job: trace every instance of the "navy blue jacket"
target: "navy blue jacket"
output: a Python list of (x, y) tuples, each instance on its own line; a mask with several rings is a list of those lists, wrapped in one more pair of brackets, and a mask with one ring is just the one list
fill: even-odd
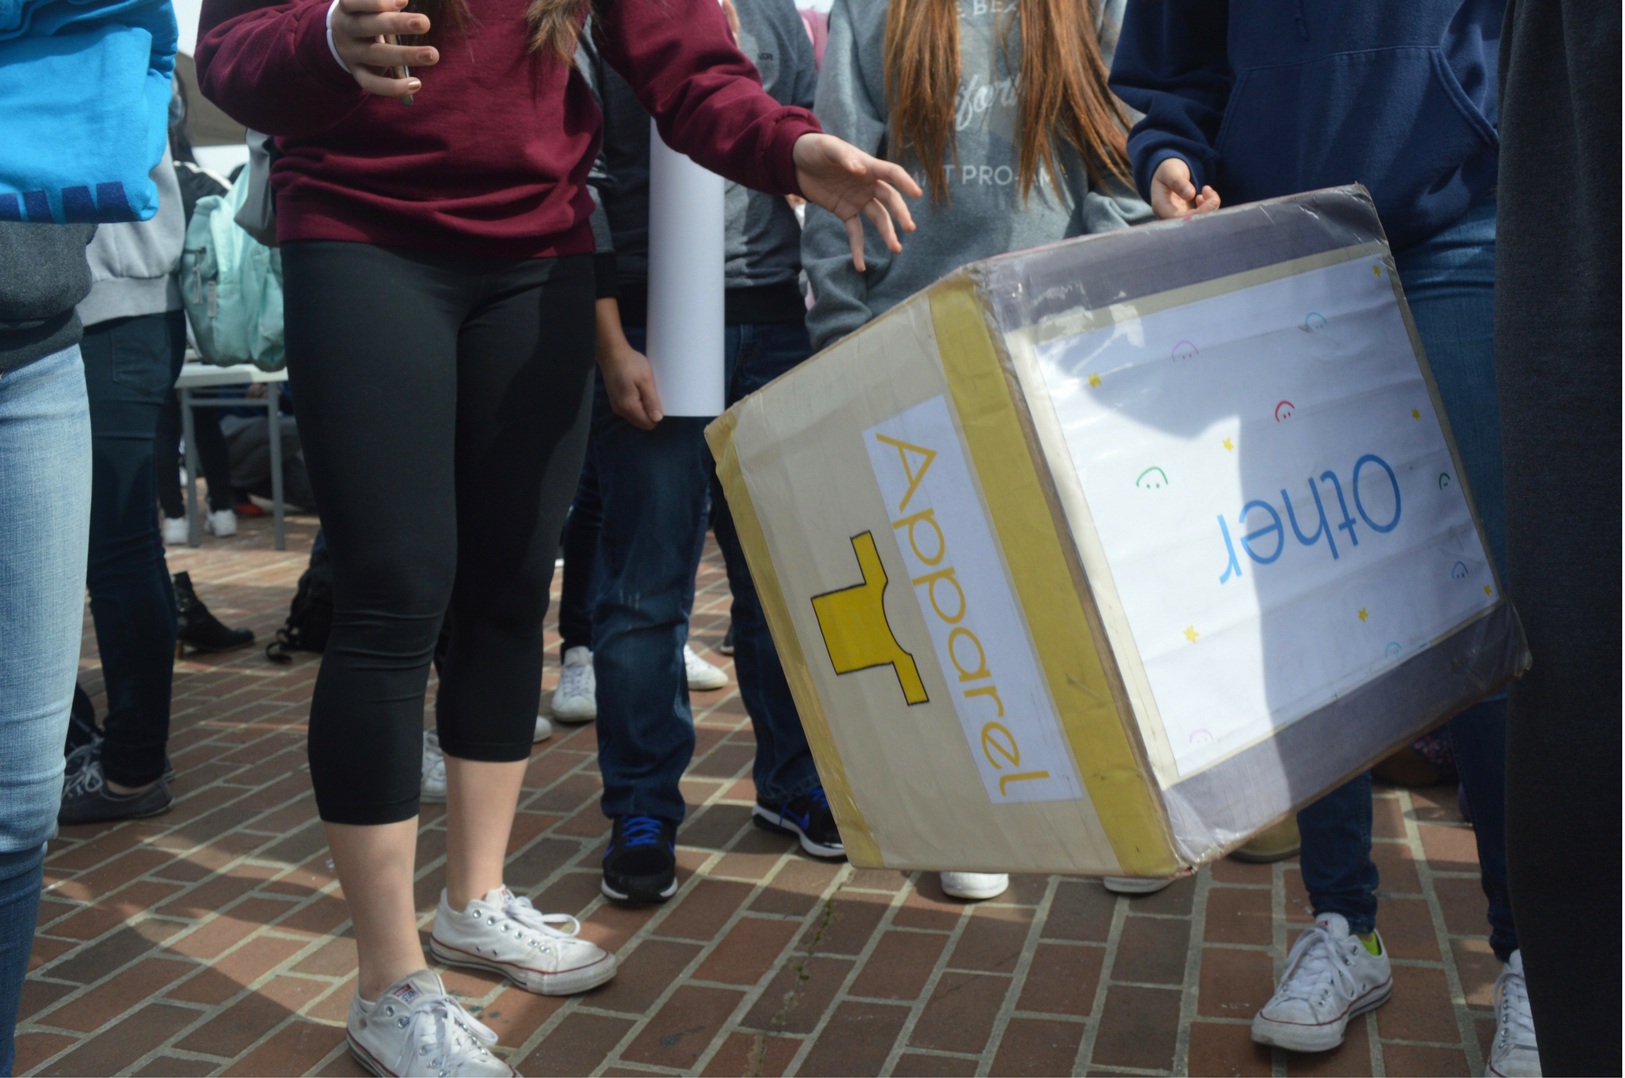
[(1452, 223), (1495, 186), (1498, 151), (1496, 123), (1497, 54), (1505, 0), (1135, 0), (1127, 5), (1110, 81), (1121, 100), (1145, 115), (1130, 133), (1129, 150), (1139, 190), (1149, 198), (1151, 176), (1164, 159), (1178, 156), (1189, 165), (1195, 185), (1211, 184), (1226, 206), (1358, 181), (1369, 189), (1391, 242), (1397, 248), (1425, 239)]

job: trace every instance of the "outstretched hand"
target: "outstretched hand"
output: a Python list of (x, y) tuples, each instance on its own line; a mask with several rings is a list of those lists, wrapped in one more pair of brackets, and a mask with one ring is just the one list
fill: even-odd
[(798, 181), (807, 200), (835, 214), (846, 224), (855, 268), (865, 270), (862, 218), (867, 217), (876, 227), (889, 250), (896, 254), (902, 249), (894, 223), (906, 231), (913, 231), (915, 226), (902, 194), (918, 198), (923, 192), (906, 171), (896, 164), (882, 161), (833, 136), (821, 133), (804, 135), (795, 142), (794, 153)]
[(1152, 177), (1150, 206), (1160, 220), (1214, 211), (1220, 208), (1221, 202), (1219, 195), (1211, 186), (1205, 186), (1199, 191), (1195, 188), (1188, 165), (1182, 159), (1171, 157), (1161, 161)]

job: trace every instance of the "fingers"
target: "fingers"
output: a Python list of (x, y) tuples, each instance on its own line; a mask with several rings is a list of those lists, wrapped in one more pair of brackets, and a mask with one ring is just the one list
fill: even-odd
[(902, 248), (893, 225), (891, 217), (879, 202), (872, 199), (863, 207), (863, 213), (875, 226), (887, 248), (894, 254), (901, 252)]
[[(880, 181), (877, 185), (875, 197), (904, 231), (911, 232), (916, 229), (907, 205), (902, 196), (891, 183)], [(917, 186), (916, 193), (920, 193)]]
[(647, 425), (641, 429), (652, 429), (663, 417), (663, 411), (656, 386), (651, 371), (646, 377), (640, 379), (637, 386), (644, 414), (647, 420)]
[(1221, 201), (1217, 192), (1210, 186), (1205, 186), (1198, 197), (1197, 212), (1211, 212), (1221, 208)]
[(335, 40), (340, 36), (368, 39), (393, 35), (418, 35), (427, 33), (430, 23), (426, 16), (414, 13), (399, 12), (382, 14), (365, 14), (342, 20), (335, 18)]
[(381, 75), (364, 66), (353, 66), (351, 74), (363, 90), (380, 96), (402, 98), (418, 93), (422, 88), (421, 82), (416, 78), (392, 78)]
[(410, 0), (341, 0), (339, 10), (335, 15), (335, 20), (344, 16), (373, 13), (395, 12), (405, 8)]
[[(869, 174), (879, 183), (901, 191), (910, 197), (917, 198), (923, 196), (923, 190), (909, 173), (899, 165), (869, 157)], [(913, 230), (912, 221), (907, 216), (906, 206), (899, 196), (897, 206), (903, 206), (903, 213), (899, 215), (896, 207), (890, 207), (894, 215), (899, 216), (900, 221), (906, 221), (905, 230)]]
[(438, 59), (437, 49), (429, 48), (401, 46), (372, 42), (351, 41), (350, 47), (341, 50), (352, 69), (359, 65), (377, 68), (410, 67), (425, 67), (434, 65)]
[(1192, 201), (1198, 196), (1191, 179), (1189, 168), (1184, 161), (1178, 158), (1171, 157), (1162, 161), (1154, 172), (1153, 185), (1161, 184), (1173, 195), (1187, 203)]
[(858, 215), (854, 215), (844, 221), (849, 240), (854, 266), (857, 271), (862, 272), (866, 270), (864, 255), (864, 237), (861, 219)]

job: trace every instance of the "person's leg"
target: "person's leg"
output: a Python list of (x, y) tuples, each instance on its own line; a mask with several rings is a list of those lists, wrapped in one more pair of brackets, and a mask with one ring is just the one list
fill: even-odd
[(215, 408), (193, 408), (193, 434), (203, 475), (207, 485), (207, 501), (210, 510), (216, 512), (234, 509), (236, 501), (231, 487), (229, 450), (220, 428), (220, 410)]
[[(724, 559), (733, 600), (731, 610), (735, 644), (735, 676), (758, 742), (753, 776), (759, 797), (773, 802), (787, 801), (821, 786), (820, 780), (752, 579), (714, 464), (707, 454), (707, 464), (711, 480), (712, 526)], [(730, 373), (727, 401), (730, 405), (796, 366), (812, 353), (804, 325), (741, 327), (741, 339)]]
[[(604, 577), (594, 613), (594, 663), (597, 687), (599, 759), (604, 785), (602, 808), (606, 817), (649, 816), (680, 823), (686, 812), (678, 781), (693, 755), (694, 735), (682, 656), (688, 625), (686, 602), (697, 567), (695, 533), (702, 529), (707, 483), (702, 418), (667, 417), (651, 431), (642, 431), (604, 409), (596, 413), (592, 442), (604, 509), (599, 552)], [(626, 332), (634, 349), (643, 346), (643, 332), (635, 327)]]
[(580, 477), (589, 415), (587, 400), (594, 355), (593, 288), (590, 259), (577, 257), (519, 263), (488, 276), (482, 302), (464, 322), (458, 343), (456, 449), (458, 559), (451, 608), (455, 627), (443, 667), (436, 713), (440, 745), (447, 760), (448, 794), (447, 893), (454, 911), (502, 884), (507, 838), (534, 735), (543, 665), (543, 628), (559, 535)]
[(1374, 931), (1378, 903), (1375, 893), (1379, 880), (1377, 868), (1370, 858), (1373, 807), (1369, 771), (1325, 795), (1296, 814), (1301, 837), (1300, 865), (1305, 886), (1314, 914), (1338, 913), (1347, 920), (1350, 932), (1366, 935)]
[(444, 261), (353, 243), (305, 242), (283, 246), (287, 347), (291, 382), (306, 420), (304, 448), (312, 483), (323, 510), (323, 531), (333, 573), (334, 620), (312, 699), (309, 729), (310, 767), (318, 805), (356, 932), (362, 999), (370, 999), (401, 978), (424, 967), (412, 897), (424, 699), (428, 669), (456, 571), (454, 459), (457, 389), (457, 334), (477, 286)]
[(180, 445), (182, 432), (178, 395), (172, 391), (166, 398), (161, 412), (154, 450), (155, 482), (158, 500), (163, 514), (168, 520), (185, 517), (185, 507), (179, 476)]
[(0, 557), (0, 626), (4, 626), (5, 644), (0, 650), (0, 1075), (11, 1073), (15, 1020), (33, 936), (45, 841), (54, 833), (63, 782), (63, 750), (73, 698), (81, 638), (90, 509), (91, 441), (85, 380), (77, 346), (5, 373), (0, 379), (0, 534), (6, 537), (5, 555)]
[[(602, 508), (595, 463), (589, 440), (578, 486), (563, 532), (562, 551), (563, 561), (558, 623), (561, 640), (560, 657), (575, 647), (592, 648), (592, 608), (602, 578), (597, 565), (597, 549), (602, 519)], [(596, 414), (591, 414), (590, 423), (598, 422)], [(601, 397), (594, 392), (593, 401)]]
[(82, 344), (93, 436), (92, 508), (87, 581), (108, 698), (101, 758), (102, 771), (114, 792), (124, 794), (156, 784), (164, 773), (176, 631), (175, 599), (153, 506), (155, 500), (153, 455), (160, 415), (174, 382), (172, 320), (162, 314), (110, 321), (88, 328)]
[(230, 460), (230, 486), (235, 490), (247, 490), (267, 480), (271, 474), (269, 425), (268, 418), (263, 416), (246, 417), (231, 416), (221, 424)]
[[(1495, 564), (1506, 580), (1506, 516), (1502, 469), (1501, 428), (1494, 359), (1495, 203), (1482, 203), (1441, 234), (1396, 254), (1396, 265), (1438, 389)], [(1505, 841), (1506, 693), (1501, 691), (1453, 719), (1448, 728), (1466, 798), (1471, 809), (1495, 952), (1504, 962), (1518, 946), (1507, 882)]]

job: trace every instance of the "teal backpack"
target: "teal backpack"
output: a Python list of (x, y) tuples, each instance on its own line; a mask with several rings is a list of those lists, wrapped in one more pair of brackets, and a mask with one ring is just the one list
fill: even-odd
[(226, 194), (200, 198), (187, 229), (181, 265), (182, 298), (199, 352), (207, 362), (223, 366), (251, 363), (266, 371), (280, 370), (285, 364), (282, 272), (280, 250), (266, 247), (251, 236), (233, 220), (248, 194), (248, 183), (238, 183)]

